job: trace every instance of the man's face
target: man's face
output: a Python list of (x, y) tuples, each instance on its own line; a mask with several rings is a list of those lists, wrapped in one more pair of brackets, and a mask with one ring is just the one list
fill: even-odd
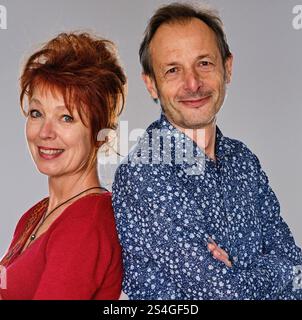
[(151, 57), (154, 73), (154, 78), (146, 75), (142, 75), (148, 90), (154, 99), (159, 99), (166, 116), (172, 124), (181, 129), (193, 129), (204, 128), (213, 122), (224, 101), (226, 90), (226, 83), (230, 82), (232, 63), (232, 57), (228, 58), (224, 67), (214, 32), (204, 23), (198, 19), (194, 18), (187, 22), (179, 23), (165, 24), (159, 27), (152, 40), (150, 46)]

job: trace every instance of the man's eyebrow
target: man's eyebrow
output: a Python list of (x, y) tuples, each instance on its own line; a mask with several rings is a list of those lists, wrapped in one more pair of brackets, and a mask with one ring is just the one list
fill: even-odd
[(171, 62), (164, 63), (160, 66), (164, 67), (168, 67), (173, 66), (181, 64), (180, 63), (176, 61), (173, 61)]
[(201, 55), (200, 55), (195, 59), (198, 60), (205, 58), (209, 58), (216, 59), (216, 55), (214, 54), (203, 54)]
[[(201, 59), (206, 58), (216, 59), (216, 55), (212, 54), (209, 54), (205, 53), (207, 54), (202, 54), (196, 57), (196, 61)], [(175, 60), (176, 61), (166, 62), (162, 63), (161, 66), (162, 67), (166, 67), (180, 65), (181, 63)]]

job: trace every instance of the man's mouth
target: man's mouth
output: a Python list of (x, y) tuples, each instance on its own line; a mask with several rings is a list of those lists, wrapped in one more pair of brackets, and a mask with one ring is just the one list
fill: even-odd
[(178, 101), (187, 107), (192, 108), (198, 108), (202, 107), (210, 101), (211, 97), (211, 95), (209, 95), (204, 97), (192, 98), (181, 99)]

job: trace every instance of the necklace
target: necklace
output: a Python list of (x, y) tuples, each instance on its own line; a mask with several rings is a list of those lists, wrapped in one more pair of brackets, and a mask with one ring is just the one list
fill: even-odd
[(47, 209), (45, 212), (42, 218), (40, 223), (35, 231), (30, 237), (28, 245), (27, 244), (26, 249), (31, 243), (31, 242), (35, 240), (36, 238), (37, 233), (48, 217), (56, 210), (60, 207), (77, 197), (84, 193), (93, 189), (99, 189), (108, 190), (102, 187), (92, 187), (87, 189), (86, 189), (66, 200), (58, 205), (47, 214), (46, 215)]

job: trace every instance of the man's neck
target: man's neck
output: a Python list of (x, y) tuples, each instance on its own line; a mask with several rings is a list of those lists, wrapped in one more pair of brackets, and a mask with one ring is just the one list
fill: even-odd
[(185, 134), (192, 140), (195, 142), (200, 149), (204, 150), (205, 154), (211, 159), (215, 161), (216, 161), (215, 149), (216, 137), (216, 121), (213, 121), (213, 122), (209, 124), (203, 128), (197, 129), (187, 129), (177, 126), (175, 127), (179, 130)]

